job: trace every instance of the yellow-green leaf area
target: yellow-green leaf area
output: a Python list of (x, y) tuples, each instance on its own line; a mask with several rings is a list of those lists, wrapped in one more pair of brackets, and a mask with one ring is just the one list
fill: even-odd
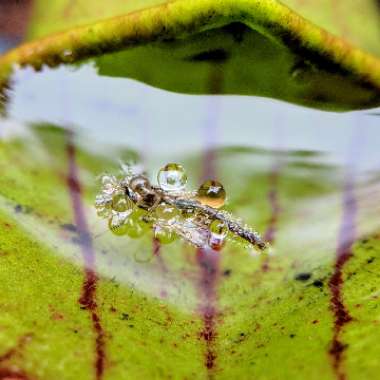
[[(270, 255), (252, 255), (243, 247), (229, 244), (210, 261), (193, 247), (180, 241), (159, 248), (159, 255), (153, 248), (152, 234), (139, 240), (111, 235), (103, 221), (96, 216), (93, 203), (97, 188), (94, 178), (105, 170), (116, 171), (118, 161), (107, 156), (95, 155), (80, 146), (84, 142), (62, 129), (45, 125), (31, 130), (30, 137), (8, 139), (1, 142), (2, 175), (0, 179), (0, 332), (0, 374), (9, 374), (18, 379), (99, 379), (103, 380), (147, 378), (238, 379), (320, 378), (334, 380), (339, 372), (351, 379), (376, 378), (378, 371), (378, 304), (380, 242), (376, 230), (366, 228), (371, 220), (366, 206), (356, 215), (347, 215), (347, 176), (333, 166), (317, 165), (300, 153), (284, 152), (279, 157), (283, 162), (274, 186), (273, 173), (254, 168), (250, 163), (267, 154), (254, 149), (220, 149), (214, 153), (219, 177), (230, 194), (229, 210), (263, 233), (272, 222), (273, 210), (267, 195), (275, 191), (281, 210)], [(345, 222), (357, 225), (357, 234), (349, 248), (352, 255), (341, 269), (340, 297), (345, 311), (351, 318), (336, 335), (336, 319), (331, 282), (337, 272), (337, 242)], [(77, 204), (73, 203), (73, 185), (81, 188), (81, 201), (95, 260), (96, 278), (91, 307), (81, 301), (89, 279), (84, 240), (76, 220)], [(201, 156), (184, 157), (182, 162), (191, 176), (199, 175)], [(345, 347), (336, 369), (333, 365), (335, 358), (331, 348), (336, 340)], [(355, 204), (365, 206), (368, 200), (360, 185), (355, 187)], [(134, 157), (135, 151), (113, 151), (113, 157)], [(152, 253), (149, 260), (140, 260), (143, 251)], [(71, 165), (77, 168), (75, 176)]]

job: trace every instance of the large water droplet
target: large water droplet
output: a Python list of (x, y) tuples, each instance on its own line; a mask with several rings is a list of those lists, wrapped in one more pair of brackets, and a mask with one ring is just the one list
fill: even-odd
[(179, 164), (173, 163), (169, 163), (164, 167), (159, 170), (157, 178), (158, 183), (163, 190), (168, 191), (180, 191), (184, 189), (187, 182), (187, 176), (185, 171), (183, 167)]
[(223, 186), (220, 182), (213, 180), (206, 180), (199, 188), (197, 194), (197, 198), (200, 203), (210, 206), (214, 208), (220, 208), (225, 204), (226, 194), (225, 190)]

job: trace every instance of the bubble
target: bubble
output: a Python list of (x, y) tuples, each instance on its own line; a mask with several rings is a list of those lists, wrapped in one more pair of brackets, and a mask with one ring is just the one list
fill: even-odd
[(112, 199), (112, 208), (114, 211), (121, 212), (125, 212), (133, 209), (134, 205), (132, 201), (129, 198), (122, 194), (116, 194)]
[(157, 178), (159, 186), (166, 191), (179, 191), (183, 190), (187, 182), (187, 176), (185, 171), (183, 167), (179, 164), (173, 163), (169, 163), (164, 167), (159, 170)]
[(173, 242), (176, 238), (177, 237), (175, 233), (169, 229), (156, 226), (154, 230), (154, 235), (156, 239), (158, 239), (161, 244), (169, 244)]
[(170, 205), (163, 204), (159, 204), (155, 209), (155, 214), (157, 218), (157, 219), (169, 224), (173, 224), (177, 220), (180, 215), (180, 214), (179, 210), (175, 207)]
[(206, 180), (199, 188), (197, 194), (197, 198), (199, 202), (205, 205), (215, 208), (220, 208), (225, 204), (226, 194), (225, 190), (223, 186), (220, 182), (213, 180)]

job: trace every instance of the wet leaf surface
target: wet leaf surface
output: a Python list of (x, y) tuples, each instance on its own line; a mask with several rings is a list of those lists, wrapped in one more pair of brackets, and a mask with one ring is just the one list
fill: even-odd
[[(105, 170), (117, 170), (116, 157), (134, 157), (135, 151), (113, 152), (113, 156), (95, 155), (82, 148), (81, 139), (60, 128), (45, 125), (29, 129), (32, 135), (3, 139), (1, 146), (0, 283), (2, 297), (0, 319), (0, 374), (12, 371), (22, 379), (60, 379), (211, 378), (219, 379), (255, 377), (261, 379), (296, 378), (373, 378), (377, 376), (377, 313), (379, 254), (378, 226), (373, 213), (378, 185), (374, 182), (363, 182), (336, 167), (313, 164), (314, 154), (293, 153), (276, 155), (253, 149), (223, 149), (206, 156), (187, 157), (183, 162), (190, 176), (218, 176), (228, 190), (229, 202), (228, 209), (254, 226), (272, 242), (272, 255), (254, 256), (244, 249), (229, 244), (220, 253), (195, 249), (178, 241), (170, 245), (157, 245), (149, 234), (138, 240), (114, 236), (107, 229), (106, 223), (96, 217), (92, 201), (98, 188), (93, 178)], [(276, 159), (263, 171), (249, 164), (266, 156)], [(203, 174), (198, 169), (204, 159), (208, 163)]]
[[(258, 1), (220, 2), (201, 0), (194, 2), (176, 1), (164, 3), (148, 2), (112, 2), (110, 6), (102, 4), (88, 6), (87, 1), (55, 1), (48, 7), (42, 2), (37, 7), (30, 35), (45, 38), (26, 44), (4, 56), (0, 60), (0, 74), (4, 85), (11, 72), (13, 64), (26, 65), (39, 69), (44, 65), (54, 67), (62, 63), (68, 64), (95, 57), (95, 64), (102, 75), (133, 78), (170, 91), (201, 94), (210, 93), (253, 95), (275, 98), (316, 108), (342, 110), (369, 108), (379, 106), (380, 86), (380, 64), (378, 58), (353, 47), (344, 40), (337, 38), (316, 26), (276, 1)], [(360, 35), (353, 29), (354, 39), (347, 39), (377, 54), (378, 27), (376, 10), (370, 11), (375, 6), (368, 1), (369, 28)], [(337, 31), (331, 20), (320, 24), (333, 32)], [(307, 15), (311, 12), (312, 5), (300, 7)], [(72, 28), (59, 34), (49, 33)], [(326, 19), (317, 15), (314, 20)], [(355, 7), (346, 7), (355, 13)], [(99, 20), (99, 13), (105, 16)]]

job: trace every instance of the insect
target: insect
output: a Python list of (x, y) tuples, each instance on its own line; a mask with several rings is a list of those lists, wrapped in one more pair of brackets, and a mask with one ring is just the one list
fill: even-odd
[(101, 179), (103, 187), (100, 194), (96, 197), (95, 205), (99, 216), (108, 219), (110, 230), (118, 235), (126, 234), (132, 237), (138, 237), (142, 235), (147, 226), (153, 229), (155, 235), (162, 243), (169, 243), (178, 236), (198, 248), (204, 248), (209, 247), (216, 250), (221, 248), (229, 235), (235, 238), (239, 238), (249, 244), (261, 250), (265, 249), (267, 245), (256, 232), (236, 219), (227, 212), (219, 209), (225, 204), (226, 193), (222, 184), (217, 181), (209, 180), (203, 183), (197, 191), (186, 191), (187, 176), (182, 166), (175, 163), (169, 163), (159, 170), (157, 178), (159, 185), (153, 185), (141, 168), (130, 165), (122, 165), (123, 176), (119, 179), (111, 175), (103, 175)]

